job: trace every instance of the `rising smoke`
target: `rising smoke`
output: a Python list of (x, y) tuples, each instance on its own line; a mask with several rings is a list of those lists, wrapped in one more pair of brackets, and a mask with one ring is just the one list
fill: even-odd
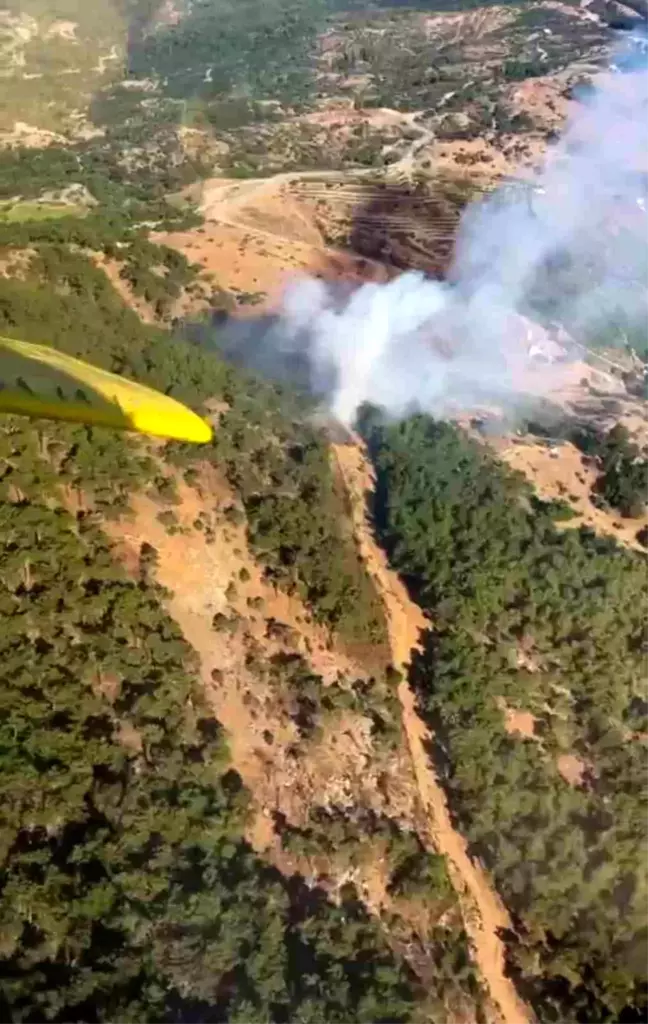
[[(647, 193), (648, 169), (648, 67), (635, 46), (634, 68), (602, 74), (571, 118), (559, 143), (549, 150), (542, 168), (528, 188), (506, 186), (466, 209), (460, 226), (453, 265), (446, 282), (437, 282), (410, 271), (385, 284), (368, 283), (344, 297), (319, 280), (301, 279), (287, 290), (278, 326), (271, 333), (270, 348), (307, 360), (312, 388), (325, 396), (333, 415), (350, 425), (361, 403), (372, 402), (396, 417), (418, 408), (438, 414), (496, 397), (513, 403), (521, 391), (542, 391), (544, 376), (532, 369), (538, 354), (546, 361), (570, 353), (566, 336), (587, 342), (607, 332), (608, 341), (623, 340), (623, 330), (645, 329), (648, 315), (646, 300), (648, 237)], [(553, 343), (559, 325), (560, 348)]]

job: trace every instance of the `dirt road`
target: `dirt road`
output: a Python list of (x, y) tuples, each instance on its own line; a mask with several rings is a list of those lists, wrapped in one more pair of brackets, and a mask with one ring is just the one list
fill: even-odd
[[(473, 944), (475, 960), (504, 1024), (526, 1024), (533, 1019), (530, 1009), (520, 1000), (513, 984), (504, 971), (504, 946), (498, 931), (511, 926), (507, 911), (492, 888), (484, 872), (469, 858), (465, 840), (452, 824), (444, 792), (437, 780), (425, 747), (428, 733), (416, 711), (414, 695), (405, 678), (399, 687), (404, 728), (406, 732), (421, 801), (428, 810), (430, 833), (436, 849), (447, 857), (452, 879), (461, 901), (465, 926)], [(375, 541), (366, 514), (365, 493), (373, 488), (373, 477), (363, 450), (359, 445), (334, 445), (333, 449), (351, 500), (355, 533), (365, 564), (376, 581), (384, 602), (394, 664), (399, 670), (410, 661), (412, 649), (417, 646), (425, 621), (420, 609), (413, 603), (398, 576), (389, 568), (385, 554)]]

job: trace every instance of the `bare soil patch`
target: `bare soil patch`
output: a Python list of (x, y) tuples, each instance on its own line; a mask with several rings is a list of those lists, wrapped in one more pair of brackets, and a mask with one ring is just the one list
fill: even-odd
[[(436, 777), (426, 749), (429, 738), (428, 731), (417, 713), (414, 693), (404, 679), (399, 688), (404, 724), (420, 797), (428, 815), (429, 838), (436, 849), (447, 856), (452, 879), (463, 903), (465, 927), (472, 941), (475, 958), (493, 1001), (506, 1024), (521, 1024), (532, 1019), (531, 1012), (520, 999), (512, 982), (505, 974), (505, 949), (499, 933), (511, 927), (507, 911), (480, 866), (469, 857), (466, 842), (452, 824), (444, 792)], [(374, 540), (367, 518), (364, 495), (373, 487), (373, 479), (364, 454), (360, 446), (347, 445), (333, 447), (352, 499), (354, 524), (361, 553), (378, 583), (384, 599), (394, 662), (397, 668), (406, 668), (425, 623), (421, 611), (410, 599), (399, 577), (389, 569), (385, 555)]]

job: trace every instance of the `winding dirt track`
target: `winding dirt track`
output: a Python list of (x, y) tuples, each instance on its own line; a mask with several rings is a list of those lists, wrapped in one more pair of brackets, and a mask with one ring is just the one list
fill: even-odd
[[(530, 1010), (520, 999), (511, 980), (505, 974), (505, 949), (498, 931), (511, 926), (508, 914), (481, 868), (468, 855), (466, 842), (452, 824), (444, 792), (436, 778), (425, 745), (429, 735), (416, 710), (414, 695), (405, 677), (399, 687), (402, 715), (422, 805), (427, 809), (431, 836), (437, 851), (446, 855), (452, 879), (461, 901), (465, 926), (473, 945), (475, 959), (488, 990), (504, 1024), (527, 1024), (533, 1020)], [(385, 554), (375, 541), (366, 513), (365, 493), (373, 488), (373, 477), (362, 448), (358, 445), (332, 445), (332, 448), (351, 500), (354, 528), (360, 551), (370, 573), (375, 579), (384, 603), (393, 661), (396, 668), (401, 669), (410, 661), (412, 649), (418, 646), (420, 632), (427, 625), (420, 609), (411, 600), (398, 576), (389, 568)]]

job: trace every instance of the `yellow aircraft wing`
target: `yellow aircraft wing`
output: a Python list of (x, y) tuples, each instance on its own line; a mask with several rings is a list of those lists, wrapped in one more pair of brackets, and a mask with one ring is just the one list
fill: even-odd
[(198, 443), (208, 442), (212, 436), (212, 429), (206, 421), (177, 401), (152, 389), (89, 364), (53, 348), (0, 336), (0, 412), (71, 421)]

